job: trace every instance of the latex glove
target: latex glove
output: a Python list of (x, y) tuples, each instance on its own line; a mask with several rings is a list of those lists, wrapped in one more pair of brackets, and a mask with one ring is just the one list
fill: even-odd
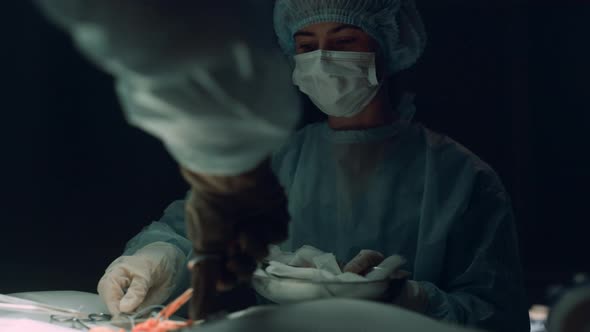
[(401, 291), (399, 296), (394, 300), (394, 304), (404, 308), (410, 310), (420, 313), (425, 313), (427, 309), (428, 305), (428, 297), (425, 291), (417, 281), (412, 280), (408, 280), (405, 284)]
[(346, 264), (342, 272), (349, 272), (362, 275), (366, 274), (370, 269), (380, 264), (384, 259), (384, 255), (376, 251), (372, 250), (361, 250), (360, 253), (347, 264)]
[(106, 270), (97, 287), (98, 292), (112, 314), (129, 313), (136, 311), (139, 307), (162, 304), (170, 297), (176, 286), (181, 275), (179, 271), (184, 265), (186, 257), (182, 251), (174, 245), (163, 242), (156, 242), (141, 249), (131, 256), (122, 256), (115, 260)]

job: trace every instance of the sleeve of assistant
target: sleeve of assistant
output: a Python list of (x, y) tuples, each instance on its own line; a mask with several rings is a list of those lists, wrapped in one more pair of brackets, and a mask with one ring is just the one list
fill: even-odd
[(448, 242), (445, 267), (447, 272), (440, 287), (428, 282), (421, 282), (421, 286), (428, 296), (429, 302), (427, 314), (432, 317), (448, 321), (493, 331), (529, 331), (530, 325), (527, 311), (513, 215), (509, 198), (496, 175), (492, 171), (479, 174), (466, 211), (462, 219), (454, 225)]
[(187, 239), (184, 221), (184, 200), (179, 200), (173, 202), (168, 206), (160, 220), (154, 222), (145, 228), (128, 242), (125, 248), (124, 255), (132, 255), (140, 249), (151, 243), (158, 242), (165, 242), (176, 246), (188, 257), (192, 249), (192, 243)]
[(185, 218), (185, 200), (177, 200), (170, 204), (166, 209), (162, 217), (145, 228), (128, 242), (123, 255), (132, 255), (140, 249), (151, 243), (158, 242), (165, 242), (174, 245), (184, 253), (185, 257), (185, 261), (182, 268), (176, 272), (180, 273), (179, 280), (177, 287), (173, 292), (170, 299), (176, 298), (183, 292), (190, 287), (190, 274), (188, 268), (185, 268), (192, 256), (192, 243), (187, 237), (186, 233)]

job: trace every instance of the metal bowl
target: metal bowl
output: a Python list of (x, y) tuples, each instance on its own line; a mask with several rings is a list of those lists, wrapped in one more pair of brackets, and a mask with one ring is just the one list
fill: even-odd
[(294, 303), (313, 300), (338, 297), (371, 300), (384, 300), (395, 298), (399, 293), (405, 283), (406, 279), (392, 279), (388, 278), (384, 280), (352, 282), (316, 281), (272, 276), (258, 270), (254, 275), (252, 281), (253, 288), (263, 297), (275, 303), (282, 304)]

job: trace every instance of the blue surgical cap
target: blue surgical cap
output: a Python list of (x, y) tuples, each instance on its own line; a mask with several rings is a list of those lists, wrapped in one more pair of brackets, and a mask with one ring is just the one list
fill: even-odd
[(280, 46), (287, 55), (294, 55), (296, 50), (294, 34), (301, 29), (312, 24), (327, 22), (334, 22), (353, 25), (362, 29), (377, 41), (380, 46), (382, 55), (387, 63), (389, 73), (394, 73), (411, 67), (423, 53), (426, 41), (426, 35), (422, 21), (413, 0), (277, 0), (274, 13), (274, 23)]

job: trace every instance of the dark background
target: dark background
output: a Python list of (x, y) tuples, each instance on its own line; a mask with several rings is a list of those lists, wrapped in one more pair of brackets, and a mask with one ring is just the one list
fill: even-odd
[[(575, 272), (590, 271), (588, 232), (590, 145), (587, 135), (590, 131), (590, 3), (583, 1), (566, 1), (559, 4), (503, 4), (497, 1), (423, 1), (418, 2), (430, 37), (427, 52), (417, 67), (408, 73), (409, 83), (417, 94), (418, 120), (458, 140), (493, 166), (503, 179), (513, 198), (530, 303), (544, 302), (544, 291), (548, 285), (567, 281)], [(180, 177), (175, 164), (157, 141), (125, 123), (113, 92), (112, 80), (78, 55), (66, 37), (44, 21), (28, 1), (3, 1), (2, 22), (2, 109), (0, 124), (0, 293), (23, 291), (67, 289), (93, 291), (106, 266), (121, 253), (124, 244), (146, 224), (157, 219), (168, 203), (183, 196), (187, 188)]]

